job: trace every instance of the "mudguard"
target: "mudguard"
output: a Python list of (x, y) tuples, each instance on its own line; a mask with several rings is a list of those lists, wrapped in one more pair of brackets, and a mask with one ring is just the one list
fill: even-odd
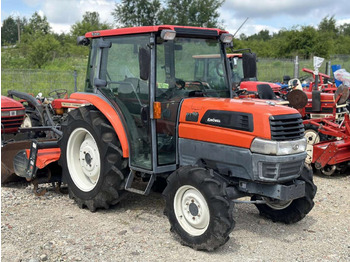
[(105, 98), (97, 94), (91, 93), (82, 93), (78, 92), (80, 93), (75, 93), (71, 94), (70, 98), (89, 101), (88, 102), (92, 105), (99, 109), (109, 121), (113, 127), (116, 133), (121, 144), (124, 159), (129, 157), (129, 148), (128, 141), (125, 128), (124, 127), (122, 121), (120, 117), (116, 111)]

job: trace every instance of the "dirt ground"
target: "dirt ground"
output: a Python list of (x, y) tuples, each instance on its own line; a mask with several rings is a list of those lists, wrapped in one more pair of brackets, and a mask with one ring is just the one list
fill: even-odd
[(234, 212), (236, 226), (226, 244), (213, 252), (196, 251), (181, 245), (171, 233), (169, 222), (163, 214), (164, 201), (160, 193), (152, 193), (147, 197), (133, 194), (129, 194), (123, 202), (109, 210), (102, 210), (92, 213), (86, 209), (81, 209), (66, 195), (58, 194), (52, 190), (39, 198), (32, 193), (33, 186), (25, 184), (14, 184), (1, 188), (1, 261), (24, 261), (28, 262), (49, 261), (350, 261), (350, 172), (347, 173), (330, 177), (315, 174), (314, 181), (318, 188), (313, 209), (305, 219), (293, 225), (274, 223), (259, 216), (258, 212), (254, 205), (246, 204), (236, 204)]

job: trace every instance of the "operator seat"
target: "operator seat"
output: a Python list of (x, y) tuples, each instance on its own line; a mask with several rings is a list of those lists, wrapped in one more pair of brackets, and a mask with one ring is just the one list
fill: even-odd
[(258, 93), (258, 97), (261, 99), (272, 100), (276, 100), (277, 98), (270, 85), (266, 84), (258, 84), (257, 87)]

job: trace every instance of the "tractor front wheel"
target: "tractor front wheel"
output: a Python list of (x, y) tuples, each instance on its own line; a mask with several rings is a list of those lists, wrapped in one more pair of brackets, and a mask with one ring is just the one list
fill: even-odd
[(262, 197), (263, 196), (253, 196), (252, 199), (253, 201), (258, 200), (265, 200), (267, 204), (255, 204), (260, 213), (260, 215), (272, 220), (274, 222), (282, 222), (288, 224), (295, 223), (303, 219), (312, 209), (314, 205), (314, 199), (317, 189), (316, 185), (313, 182), (313, 176), (312, 171), (308, 168), (304, 166), (303, 170), (300, 177), (298, 179), (305, 182), (305, 195), (304, 197), (288, 201), (284, 201)]
[(63, 170), (63, 179), (68, 185), (70, 197), (74, 199), (81, 208), (86, 206), (90, 211), (94, 211), (99, 208), (103, 208), (108, 209), (110, 205), (113, 205), (120, 201), (121, 196), (124, 192), (125, 178), (128, 174), (128, 168), (127, 159), (123, 158), (118, 138), (113, 128), (101, 112), (96, 110), (93, 106), (79, 108), (70, 112), (67, 119), (62, 125), (63, 136), (59, 142), (61, 153), (60, 163)]
[(235, 223), (233, 217), (233, 202), (229, 200), (226, 191), (226, 184), (214, 171), (198, 167), (187, 166), (179, 169), (170, 175), (167, 181), (169, 183), (163, 193), (166, 201), (165, 213), (167, 216), (171, 225), (171, 231), (175, 232), (180, 238), (180, 243), (198, 250), (213, 250), (224, 244), (228, 241), (230, 232), (233, 230)]

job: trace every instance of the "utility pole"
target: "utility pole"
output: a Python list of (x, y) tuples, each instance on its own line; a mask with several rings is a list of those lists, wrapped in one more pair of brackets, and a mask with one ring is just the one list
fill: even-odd
[(18, 36), (18, 44), (20, 44), (20, 20), (18, 16), (17, 22)]

